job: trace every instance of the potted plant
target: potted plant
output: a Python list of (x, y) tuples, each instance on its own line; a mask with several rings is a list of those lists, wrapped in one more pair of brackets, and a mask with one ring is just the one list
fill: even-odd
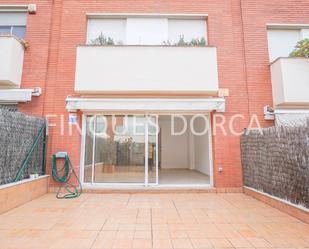
[(206, 39), (204, 37), (198, 38), (194, 38), (190, 40), (192, 41), (186, 41), (184, 35), (180, 35), (179, 38), (178, 42), (172, 44), (169, 40), (165, 41), (163, 41), (163, 45), (168, 46), (206, 46), (207, 44)]
[(113, 45), (115, 44), (113, 39), (110, 37), (105, 37), (102, 32), (96, 39), (91, 40), (91, 45), (99, 45), (104, 46), (109, 45)]
[(294, 50), (290, 53), (290, 57), (300, 57), (309, 58), (309, 39), (304, 39), (300, 41), (296, 44), (296, 45)]

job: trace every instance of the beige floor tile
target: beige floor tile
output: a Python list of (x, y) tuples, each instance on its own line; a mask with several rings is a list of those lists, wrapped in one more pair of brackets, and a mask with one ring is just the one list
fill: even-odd
[(230, 238), (228, 239), (230, 243), (231, 243), (233, 247), (238, 248), (248, 248), (253, 246), (244, 238)]
[(117, 249), (121, 249), (119, 248), (123, 249), (128, 248), (126, 249), (131, 249), (133, 245), (133, 240), (131, 239), (123, 239), (125, 238), (117, 239), (117, 237), (114, 241), (113, 246), (112, 248)]
[(122, 239), (133, 239), (134, 237), (134, 231), (119, 231), (116, 233), (115, 240)]
[(257, 233), (251, 229), (241, 229), (237, 231), (241, 236), (248, 238), (253, 238), (258, 236), (258, 233)]
[(94, 241), (95, 240), (89, 239), (80, 239), (76, 238), (74, 239), (60, 239), (54, 242), (50, 247), (52, 249), (85, 249), (90, 248)]
[(133, 248), (136, 249), (145, 249), (152, 248), (152, 240), (148, 239), (134, 239), (133, 242)]
[(173, 239), (184, 239), (188, 238), (188, 235), (186, 231), (180, 230), (173, 230), (171, 231), (170, 232), (170, 237)]
[(190, 240), (188, 239), (172, 239), (172, 244), (174, 249), (189, 249), (193, 248)]
[(113, 248), (114, 240), (114, 239), (105, 238), (101, 237), (102, 238), (97, 238), (93, 244), (92, 247), (92, 249), (109, 249)]
[(226, 239), (222, 238), (213, 238), (215, 239), (210, 239), (210, 241), (214, 248), (231, 248), (233, 247), (231, 243)]
[(188, 237), (191, 239), (202, 239), (206, 238), (206, 231), (201, 229), (202, 230), (188, 230)]
[(272, 246), (269, 242), (262, 238), (257, 238), (253, 237), (255, 238), (247, 238), (251, 245), (255, 247), (255, 248), (259, 248), (272, 247)]
[(151, 224), (146, 224), (140, 223), (142, 224), (136, 224), (135, 226), (135, 230), (139, 230), (146, 231), (146, 230), (150, 231), (151, 229)]
[(136, 230), (138, 231), (135, 231), (134, 235), (134, 239), (150, 239), (152, 238), (152, 234), (151, 231), (144, 231), (140, 230), (142, 231)]
[(171, 249), (173, 248), (171, 240), (167, 239), (154, 239), (153, 242), (153, 248), (156, 249)]
[(25, 204), (4, 214), (0, 215), (0, 249), (12, 248), (23, 249), (74, 249), (116, 249), (135, 248), (146, 249), (150, 248), (165, 249), (179, 249), (238, 248), (242, 249), (279, 248), (286, 248), (308, 249), (309, 241), (309, 225), (298, 221), (288, 215), (243, 194), (215, 194), (190, 193), (186, 194), (137, 194), (133, 195), (125, 194), (83, 194), (80, 198), (71, 200), (57, 200), (54, 194), (49, 194)]
[(161, 230), (154, 230), (152, 233), (153, 239), (170, 239), (170, 234), (168, 230), (164, 230), (160, 231)]
[(191, 239), (191, 242), (193, 246), (193, 248), (198, 249), (204, 249), (211, 248), (213, 247), (211, 243), (208, 239)]

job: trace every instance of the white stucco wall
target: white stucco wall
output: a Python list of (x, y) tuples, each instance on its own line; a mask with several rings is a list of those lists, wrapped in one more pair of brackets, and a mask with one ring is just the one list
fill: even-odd
[(309, 59), (301, 58), (281, 58), (271, 64), (271, 73), (272, 83), (273, 101), (275, 106), (302, 107), (309, 107)]
[(216, 47), (186, 47), (164, 46), (79, 46), (77, 52), (75, 82), (75, 91), (82, 93), (99, 93), (164, 92), (193, 92), (215, 94), (218, 90), (218, 76)]

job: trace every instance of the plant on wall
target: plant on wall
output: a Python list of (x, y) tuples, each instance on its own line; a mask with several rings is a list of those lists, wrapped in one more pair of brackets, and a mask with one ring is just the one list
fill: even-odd
[(96, 39), (91, 40), (91, 45), (114, 45), (114, 40), (110, 37), (105, 37), (102, 32)]
[(203, 46), (207, 45), (204, 37), (199, 38), (195, 38), (190, 41), (191, 42), (186, 42), (184, 36), (185, 35), (180, 35), (179, 38), (178, 42), (177, 42), (173, 44), (172, 45), (170, 41), (163, 41), (163, 45), (169, 46), (173, 45), (171, 46)]
[(202, 38), (196, 38), (191, 40), (190, 44), (192, 45), (190, 46), (204, 46), (206, 45), (206, 41), (204, 37), (200, 37)]
[(181, 35), (180, 34), (179, 39), (177, 43), (175, 43), (175, 45), (180, 46), (188, 46), (189, 44), (189, 43), (185, 41), (184, 36), (185, 35)]
[(163, 41), (162, 44), (166, 46), (170, 46), (174, 44), (170, 44), (172, 43), (168, 40), (167, 41)]
[(304, 39), (300, 41), (296, 44), (296, 45), (294, 50), (290, 53), (290, 57), (304, 57), (309, 58), (309, 39)]

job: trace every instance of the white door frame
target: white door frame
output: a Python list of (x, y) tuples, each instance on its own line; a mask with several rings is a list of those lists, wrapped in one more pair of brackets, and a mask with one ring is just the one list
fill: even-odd
[(148, 115), (146, 115), (145, 118), (146, 123), (145, 126), (145, 133), (144, 137), (145, 145), (145, 154), (144, 159), (145, 157), (144, 167), (145, 165), (144, 171), (145, 169), (144, 178), (144, 183), (145, 187), (148, 187), (148, 182), (149, 176), (148, 178), (149, 158), (149, 146), (148, 142), (149, 138), (148, 129), (149, 129), (148, 124)]
[[(209, 147), (208, 154), (209, 152), (210, 178), (210, 184), (176, 184), (178, 185), (170, 184), (159, 184), (159, 180), (158, 155), (159, 151), (158, 144), (158, 138), (159, 130), (157, 130), (156, 135), (156, 183), (149, 183), (148, 180), (148, 135), (148, 123), (146, 121), (145, 130), (145, 179), (144, 183), (95, 183), (93, 180), (95, 174), (92, 174), (92, 178), (92, 182), (84, 182), (85, 153), (86, 131), (86, 116), (109, 115), (113, 115), (109, 112), (100, 112), (92, 113), (90, 112), (82, 114), (82, 131), (81, 136), (80, 163), (80, 179), (82, 186), (87, 187), (126, 187), (130, 186), (159, 187), (213, 187), (214, 182), (213, 175), (213, 164), (212, 135), (211, 118), (209, 112), (202, 114), (208, 117), (209, 126), (208, 139)], [(158, 121), (159, 115), (172, 115), (175, 113), (148, 113), (148, 114), (144, 114), (147, 120), (148, 121), (149, 115), (156, 116), (156, 124), (158, 128)], [(194, 112), (186, 112), (180, 114), (184, 115), (188, 115), (197, 114)], [(93, 138), (93, 152), (95, 152), (95, 138)], [(94, 169), (94, 160), (92, 160), (92, 173), (93, 173)], [(127, 113), (117, 113), (117, 115), (128, 115)], [(129, 115), (137, 115), (141, 115), (141, 113), (134, 114), (130, 113)]]

